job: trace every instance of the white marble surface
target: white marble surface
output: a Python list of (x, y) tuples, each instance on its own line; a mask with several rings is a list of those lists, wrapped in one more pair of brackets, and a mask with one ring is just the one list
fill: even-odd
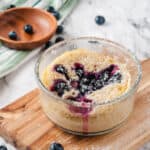
[[(137, 57), (141, 60), (148, 58), (150, 58), (150, 0), (123, 0), (125, 1), (117, 0), (81, 0), (79, 4), (72, 13), (66, 20), (64, 23), (65, 31), (64, 36), (67, 40), (67, 38), (82, 36), (95, 36), (109, 39), (124, 45), (132, 51), (136, 53)], [(34, 71), (34, 66), (38, 56), (36, 56), (15, 71), (4, 78), (0, 80), (0, 108), (8, 104), (24, 94), (37, 87), (35, 80)], [(96, 25), (94, 20), (96, 15), (103, 15), (106, 19), (106, 24), (101, 26)], [(150, 150), (150, 143), (149, 143), (139, 150)]]

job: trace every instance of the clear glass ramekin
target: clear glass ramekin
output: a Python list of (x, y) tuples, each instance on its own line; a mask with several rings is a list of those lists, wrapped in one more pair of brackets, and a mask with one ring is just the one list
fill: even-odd
[[(57, 125), (66, 131), (74, 134), (87, 136), (92, 135), (97, 135), (107, 133), (118, 127), (126, 120), (133, 109), (134, 103), (134, 98), (137, 87), (141, 78), (141, 67), (139, 62), (134, 54), (133, 54), (124, 47), (118, 44), (108, 40), (94, 37), (82, 37), (78, 38), (69, 40), (61, 42), (51, 47), (41, 55), (36, 64), (35, 71), (37, 81), (40, 88), (41, 89), (40, 100), (42, 107), (47, 116)], [(78, 48), (82, 48), (91, 50), (111, 56), (114, 55), (118, 58), (120, 62), (127, 64), (127, 68), (131, 76), (131, 85), (128, 91), (123, 94), (119, 97), (114, 98), (116, 99), (107, 100), (101, 103), (97, 102), (92, 103), (76, 102), (63, 99), (55, 95), (44, 86), (41, 80), (42, 74), (44, 70), (56, 57), (60, 55), (66, 51), (70, 51)], [(70, 107), (76, 110), (79, 110), (80, 113), (75, 113), (70, 111)], [(84, 115), (86, 111), (89, 112), (88, 115)]]

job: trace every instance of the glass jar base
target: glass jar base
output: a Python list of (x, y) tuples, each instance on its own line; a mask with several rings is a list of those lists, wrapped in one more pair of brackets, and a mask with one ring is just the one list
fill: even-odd
[(93, 132), (89, 132), (87, 133), (74, 131), (66, 129), (60, 126), (58, 126), (59, 128), (66, 132), (74, 135), (85, 136), (93, 136), (106, 134), (118, 129), (119, 128), (125, 123), (127, 119), (124, 120), (124, 121), (117, 125), (109, 129), (103, 131)]

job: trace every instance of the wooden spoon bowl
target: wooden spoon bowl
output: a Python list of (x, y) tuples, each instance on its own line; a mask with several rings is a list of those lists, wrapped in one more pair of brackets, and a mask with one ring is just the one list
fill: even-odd
[[(47, 12), (43, 10), (35, 8), (26, 7), (20, 8), (15, 8), (7, 10), (0, 14), (0, 40), (7, 46), (11, 48), (23, 50), (30, 50), (40, 46), (46, 42), (52, 37), (56, 30), (57, 26), (57, 22), (54, 16)], [(24, 27), (26, 24), (30, 24), (33, 28), (33, 34), (29, 34), (24, 31)], [(8, 33), (11, 31), (15, 31), (17, 34), (17, 40), (11, 40), (8, 35)]]

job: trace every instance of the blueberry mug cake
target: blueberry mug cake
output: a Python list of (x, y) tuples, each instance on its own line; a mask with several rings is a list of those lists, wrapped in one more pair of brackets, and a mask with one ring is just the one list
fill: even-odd
[(41, 74), (41, 82), (47, 91), (49, 91), (50, 95), (41, 90), (40, 98), (42, 106), (45, 112), (52, 121), (65, 130), (72, 133), (83, 135), (90, 135), (101, 134), (106, 132), (115, 128), (123, 122), (129, 115), (132, 110), (134, 102), (132, 98), (126, 98), (117, 102), (113, 101), (126, 93), (130, 88), (132, 83), (131, 78), (131, 73), (128, 68), (126, 63), (124, 63), (112, 55), (107, 55), (104, 53), (100, 53), (96, 51), (85, 49), (79, 48), (72, 50), (63, 52), (46, 65)]

